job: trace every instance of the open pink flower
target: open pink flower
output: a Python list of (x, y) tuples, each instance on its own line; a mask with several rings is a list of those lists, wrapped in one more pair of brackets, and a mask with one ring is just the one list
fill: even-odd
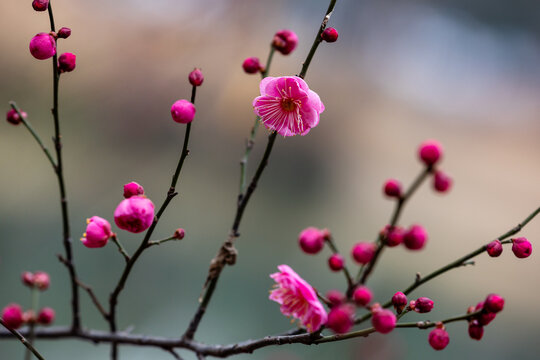
[(254, 112), (261, 117), (261, 121), (268, 129), (277, 131), (279, 134), (284, 136), (303, 135), (307, 134), (311, 128), (317, 126), (320, 114), (324, 111), (325, 107), (317, 94), (309, 88), (305, 81), (299, 77), (292, 76), (290, 77), (266, 77), (260, 83), (260, 88), (261, 96), (255, 98), (253, 102)]
[(310, 333), (316, 331), (327, 321), (327, 314), (324, 308), (318, 299), (314, 289), (293, 270), (287, 265), (281, 265), (277, 267), (280, 271), (269, 276), (276, 281), (275, 289), (271, 291), (269, 299), (281, 304), (280, 311), (287, 316), (292, 316), (300, 321)]

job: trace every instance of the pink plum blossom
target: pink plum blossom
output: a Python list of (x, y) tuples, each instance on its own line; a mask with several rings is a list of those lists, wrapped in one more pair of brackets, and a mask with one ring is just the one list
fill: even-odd
[(122, 229), (134, 233), (139, 233), (149, 228), (154, 220), (154, 205), (151, 200), (143, 196), (134, 196), (123, 200), (117, 207), (114, 213), (114, 219), (117, 226)]
[(48, 33), (41, 32), (43, 33), (39, 33), (32, 38), (29, 45), (29, 49), (31, 53), (36, 59), (43, 60), (50, 58), (56, 54), (56, 42), (53, 36)]
[(39, 271), (34, 273), (33, 278), (34, 286), (39, 289), (39, 290), (44, 291), (48, 289), (50, 285), (50, 277), (48, 273), (41, 271)]
[(299, 320), (306, 329), (311, 332), (317, 331), (327, 320), (327, 313), (317, 297), (315, 290), (293, 270), (287, 265), (282, 265), (278, 266), (279, 272), (270, 275), (276, 282), (275, 288), (270, 293), (269, 299), (281, 304), (280, 311), (286, 316), (291, 316)]
[(314, 91), (310, 90), (305, 81), (299, 77), (293, 76), (288, 77), (266, 77), (260, 83), (260, 90), (261, 96), (254, 99), (253, 103), (254, 111), (261, 119), (261, 121), (267, 129), (275, 131), (283, 136), (305, 135), (314, 127), (319, 123), (319, 117), (325, 108), (319, 97)]
[(86, 231), (81, 239), (82, 244), (89, 248), (100, 248), (106, 245), (108, 241), (112, 234), (111, 227), (110, 223), (106, 220), (98, 216), (94, 216), (87, 220), (87, 226)]

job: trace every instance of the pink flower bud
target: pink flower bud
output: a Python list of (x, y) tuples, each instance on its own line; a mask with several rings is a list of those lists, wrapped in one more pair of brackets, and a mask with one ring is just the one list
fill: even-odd
[(373, 315), (371, 320), (372, 324), (376, 331), (385, 334), (391, 332), (395, 328), (397, 319), (395, 315), (392, 311), (385, 309), (381, 309), (380, 307), (376, 307), (374, 311), (372, 311)]
[(381, 232), (381, 236), (385, 239), (385, 245), (390, 247), (394, 247), (400, 245), (403, 241), (405, 233), (404, 229), (400, 227), (393, 227), (391, 231), (389, 233), (390, 226), (386, 225)]
[(324, 246), (324, 235), (322, 231), (314, 227), (308, 227), (302, 231), (299, 235), (298, 241), (301, 248), (305, 253), (310, 254), (317, 254)]
[(58, 60), (58, 66), (59, 70), (61, 73), (66, 72), (70, 72), (74, 70), (76, 66), (76, 55), (72, 54), (74, 53), (65, 53), (61, 54)]
[(334, 307), (340, 305), (346, 300), (346, 296), (341, 291), (337, 290), (331, 290), (327, 292), (326, 296), (327, 300), (331, 303), (331, 307)]
[(482, 339), (484, 333), (484, 329), (482, 325), (480, 324), (478, 320), (472, 320), (469, 324), (468, 329), (468, 333), (471, 338), (477, 340), (481, 340), (481, 337)]
[(348, 332), (354, 324), (354, 316), (355, 312), (354, 307), (349, 304), (344, 304), (332, 308), (328, 315), (326, 326), (335, 332), (341, 334)]
[(87, 220), (87, 226), (86, 231), (81, 239), (83, 245), (89, 248), (100, 248), (106, 245), (109, 239), (112, 235), (110, 223), (106, 220), (98, 216), (94, 216)]
[[(18, 125), (22, 120), (18, 113), (13, 109), (10, 109), (6, 114), (6, 120), (10, 123), (14, 125)], [(25, 119), (27, 115), (25, 112), (21, 112), (21, 113)]]
[(49, 0), (33, 0), (32, 5), (32, 6), (35, 11), (46, 11), (48, 8)]
[(373, 297), (373, 295), (371, 291), (368, 287), (364, 286), (359, 286), (354, 290), (353, 295), (353, 299), (357, 306), (362, 307), (367, 306), (371, 301)]
[(39, 290), (43, 291), (47, 290), (50, 284), (50, 278), (48, 273), (40, 271), (36, 272), (35, 272), (33, 276), (34, 286), (36, 286)]
[(407, 298), (405, 294), (401, 292), (397, 292), (393, 295), (392, 299), (392, 303), (398, 314), (400, 314), (403, 310), (408, 304), (408, 302)]
[(344, 259), (340, 254), (334, 254), (330, 256), (328, 260), (328, 264), (331, 270), (334, 271), (339, 271), (343, 269), (345, 260)]
[(360, 264), (366, 264), (370, 262), (375, 254), (376, 250), (376, 244), (369, 242), (360, 242), (355, 244), (352, 250), (352, 256), (354, 260)]
[(278, 51), (284, 55), (291, 53), (296, 47), (298, 42), (298, 38), (296, 34), (290, 30), (283, 29), (279, 31), (275, 34), (272, 42), (272, 46)]
[[(16, 125), (20, 124), (22, 120), (19, 115), (14, 109), (10, 109), (6, 114), (6, 120), (10, 123), (14, 125)], [(24, 111), (21, 111), (21, 115), (26, 119), (27, 115)]]
[(388, 179), (385, 183), (383, 189), (386, 196), (391, 197), (399, 198), (401, 195), (401, 184), (398, 180), (392, 179)]
[(182, 240), (185, 236), (185, 230), (183, 228), (179, 228), (174, 232), (173, 236), (175, 239)]
[(524, 237), (522, 237), (518, 238), (512, 239), (512, 250), (515, 256), (519, 258), (526, 258), (530, 256), (532, 252), (532, 246), (530, 242)]
[(34, 285), (34, 275), (30, 272), (26, 271), (22, 273), (21, 278), (23, 284), (29, 287), (33, 287)]
[(196, 68), (189, 74), (188, 79), (189, 81), (192, 86), (199, 86), (203, 83), (204, 79), (204, 77), (200, 69)]
[(56, 42), (53, 36), (48, 33), (41, 32), (43, 33), (39, 33), (32, 38), (29, 45), (29, 49), (31, 53), (36, 59), (43, 60), (50, 58), (56, 54)]
[(36, 315), (34, 311), (30, 309), (30, 310), (25, 311), (22, 316), (23, 322), (24, 323), (32, 324), (36, 323), (37, 319)]
[(327, 42), (331, 43), (336, 41), (338, 38), (338, 31), (334, 28), (329, 27), (331, 28), (326, 28), (321, 35), (322, 39)]
[(66, 39), (71, 35), (71, 29), (66, 27), (61, 27), (57, 33), (57, 37), (59, 38)]
[(497, 294), (489, 294), (484, 302), (484, 304), (483, 309), (484, 309), (489, 312), (493, 313), (497, 313), (501, 311), (503, 309), (504, 305), (504, 298)]
[(134, 233), (139, 233), (149, 228), (154, 220), (154, 204), (148, 198), (141, 196), (133, 196), (122, 201), (117, 207), (114, 213), (114, 219), (117, 226), (122, 229)]
[(184, 99), (182, 99), (177, 101), (172, 105), (171, 110), (171, 115), (174, 121), (178, 123), (186, 124), (192, 122), (196, 112), (195, 106), (190, 102)]
[(124, 190), (123, 196), (127, 199), (133, 196), (144, 195), (144, 188), (136, 182), (132, 182), (125, 184), (123, 188)]
[(250, 57), (245, 59), (242, 65), (243, 68), (246, 73), (250, 74), (254, 74), (260, 71), (261, 70), (261, 66), (258, 58), (256, 57)]
[(482, 312), (478, 315), (477, 319), (480, 325), (485, 326), (495, 319), (496, 315), (496, 313), (492, 312), (488, 312), (484, 307), (484, 302), (481, 302), (476, 305), (475, 310), (475, 311), (482, 310)]
[(46, 308), (41, 309), (39, 313), (37, 318), (37, 322), (44, 325), (48, 325), (52, 323), (54, 320), (55, 316), (55, 312), (52, 308), (48, 307), (44, 307)]
[(503, 247), (501, 243), (498, 239), (496, 239), (488, 244), (486, 247), (487, 252), (490, 257), (496, 257), (500, 256), (503, 251)]
[(428, 338), (429, 343), (433, 349), (438, 350), (442, 350), (448, 345), (449, 341), (449, 336), (445, 329), (441, 328), (436, 328), (430, 332)]
[(426, 297), (419, 297), (415, 302), (414, 310), (419, 313), (425, 313), (429, 312), (433, 309), (434, 305), (434, 302), (430, 299)]
[(428, 238), (428, 234), (422, 226), (418, 225), (412, 225), (405, 234), (403, 240), (406, 247), (411, 250), (419, 250), (423, 248)]
[(451, 187), (452, 183), (452, 179), (445, 173), (439, 170), (437, 170), (434, 175), (433, 182), (433, 186), (436, 191), (443, 193), (448, 191)]
[(438, 162), (442, 155), (443, 149), (439, 142), (435, 140), (428, 140), (424, 142), (419, 146), (418, 154), (420, 158), (427, 166), (431, 166)]
[(12, 329), (16, 329), (20, 327), (23, 323), (23, 314), (22, 309), (19, 304), (12, 303), (5, 307), (2, 312), (2, 318), (8, 327)]

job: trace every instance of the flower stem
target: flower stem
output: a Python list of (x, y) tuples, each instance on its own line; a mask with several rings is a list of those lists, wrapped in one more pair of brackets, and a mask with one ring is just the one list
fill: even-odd
[(34, 354), (37, 359), (41, 360), (45, 360), (45, 359), (36, 349), (32, 344), (31, 342), (30, 342), (16, 330), (11, 328), (6, 324), (2, 318), (0, 318), (0, 324), (6, 328), (9, 331), (30, 351)]
[(112, 240), (116, 245), (119, 251), (123, 256), (126, 262), (129, 262), (130, 258), (129, 254), (127, 252), (119, 241), (116, 234), (113, 234), (111, 237)]
[[(352, 294), (352, 290), (354, 287), (354, 282), (346, 265), (344, 265), (342, 271), (344, 273), (348, 286), (348, 293), (351, 292)], [(334, 241), (332, 236), (328, 236), (325, 240), (325, 241), (331, 250), (333, 254), (340, 254)]]

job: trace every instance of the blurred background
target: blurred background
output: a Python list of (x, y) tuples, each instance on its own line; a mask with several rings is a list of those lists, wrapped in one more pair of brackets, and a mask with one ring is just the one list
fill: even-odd
[[(386, 251), (369, 283), (380, 302), (412, 283), (415, 272), (428, 273), (491, 240), (517, 224), (540, 205), (540, 141), (540, 5), (534, 1), (503, 1), (339, 0), (330, 22), (340, 33), (337, 43), (321, 45), (305, 78), (327, 106), (319, 125), (304, 137), (278, 138), (268, 167), (246, 212), (237, 246), (239, 253), (237, 265), (225, 270), (196, 338), (207, 343), (231, 343), (281, 332), (292, 327), (267, 294), (273, 283), (267, 276), (286, 262), (321, 292), (345, 287), (342, 275), (329, 272), (326, 263), (327, 254), (304, 256), (297, 246), (297, 235), (305, 226), (330, 227), (353, 272), (357, 272), (348, 255), (352, 244), (373, 239), (388, 220), (394, 203), (382, 196), (382, 183), (391, 176), (408, 185), (422, 168), (415, 154), (423, 139), (437, 138), (446, 150), (441, 166), (455, 181), (450, 193), (441, 197), (426, 183), (407, 206), (401, 224), (423, 223), (431, 236), (424, 252), (410, 252), (400, 247)], [(100, 249), (86, 249), (78, 240), (85, 228), (85, 219), (97, 214), (113, 222), (113, 211), (122, 198), (122, 184), (137, 180), (157, 205), (162, 203), (182, 146), (184, 126), (171, 121), (169, 110), (175, 100), (191, 96), (187, 75), (196, 66), (202, 68), (206, 80), (197, 93), (197, 114), (193, 124), (189, 156), (183, 170), (175, 198), (156, 230), (154, 239), (169, 237), (178, 226), (186, 229), (185, 239), (148, 250), (136, 265), (120, 299), (119, 328), (134, 327), (133, 333), (175, 337), (181, 335), (195, 309), (210, 260), (226, 237), (233, 219), (238, 186), (239, 161), (254, 118), (251, 102), (258, 93), (259, 76), (245, 74), (240, 66), (245, 57), (256, 56), (265, 61), (273, 34), (284, 27), (297, 32), (300, 42), (291, 56), (276, 55), (270, 71), (273, 76), (298, 74), (329, 2), (316, 0), (277, 1), (53, 0), (57, 27), (72, 27), (71, 38), (59, 42), (59, 51), (77, 54), (77, 69), (61, 78), (60, 103), (67, 184), (75, 257), (80, 278), (91, 285), (103, 303), (123, 270), (123, 260), (113, 245)], [(477, 257), (475, 266), (457, 269), (418, 289), (411, 297), (428, 296), (437, 302), (434, 311), (426, 316), (407, 316), (406, 320), (424, 319), (437, 320), (460, 314), (493, 291), (506, 297), (506, 308), (487, 329), (481, 342), (468, 339), (466, 323), (449, 324), (450, 345), (438, 354), (427, 344), (428, 331), (409, 329), (321, 346), (290, 345), (265, 348), (237, 359), (283, 360), (323, 359), (453, 359), (457, 358), (536, 359), (539, 350), (540, 261), (535, 251), (529, 259), (518, 260), (506, 246), (501, 258)], [(0, 287), (0, 307), (14, 301), (30, 307), (29, 291), (20, 284), (21, 271), (47, 270), (52, 276), (51, 288), (41, 297), (41, 305), (55, 307), (59, 326), (70, 323), (68, 274), (54, 254), (63, 253), (57, 181), (43, 154), (24, 128), (0, 123)], [(0, 102), (6, 112), (9, 100), (16, 100), (52, 151), (51, 63), (31, 58), (27, 44), (34, 34), (49, 30), (48, 15), (31, 10), (31, 1), (0, 1), (1, 56), (0, 61)], [(109, 347), (76, 340), (37, 341), (37, 346), (47, 359), (108, 359)], [(122, 359), (171, 359), (170, 355), (158, 349), (121, 347)], [(108, 329), (82, 290), (83, 324), (96, 329)], [(17, 341), (1, 340), (0, 355), (4, 359), (22, 358), (24, 349)], [(265, 146), (267, 130), (260, 128), (249, 168), (251, 173)], [(132, 253), (142, 238), (114, 228), (127, 249)], [(537, 246), (540, 235), (540, 219), (534, 221), (521, 232)], [(190, 353), (179, 351), (187, 359), (195, 359)]]

